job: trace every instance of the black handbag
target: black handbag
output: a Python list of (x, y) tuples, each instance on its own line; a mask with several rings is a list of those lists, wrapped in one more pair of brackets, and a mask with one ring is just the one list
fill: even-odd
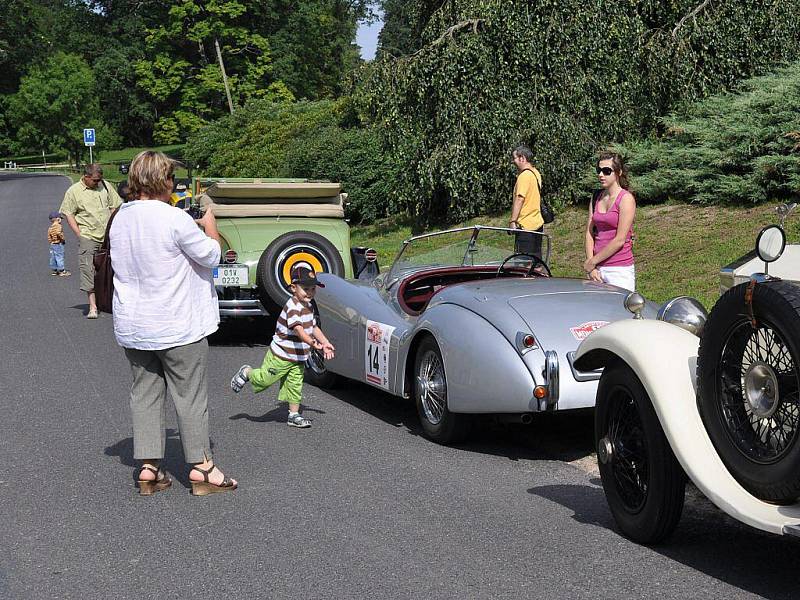
[(93, 257), (93, 264), (95, 269), (94, 288), (97, 306), (98, 310), (107, 313), (112, 313), (112, 309), (114, 290), (113, 278), (114, 274), (110, 254), (110, 230), (113, 219), (119, 209), (118, 207), (110, 216), (103, 241)]
[(551, 224), (555, 219), (555, 214), (553, 210), (547, 202), (543, 199), (541, 199), (541, 193), (540, 195), (540, 212), (542, 217), (545, 224)]

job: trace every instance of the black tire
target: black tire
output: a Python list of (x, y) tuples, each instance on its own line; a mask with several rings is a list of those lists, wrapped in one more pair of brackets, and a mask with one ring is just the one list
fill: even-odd
[(754, 285), (752, 297), (752, 318), (746, 300), (748, 283), (733, 287), (719, 299), (709, 315), (700, 344), (698, 360), (698, 404), (700, 413), (713, 445), (732, 476), (749, 492), (760, 499), (777, 504), (793, 503), (800, 495), (800, 287), (787, 282), (775, 281)]
[(625, 536), (640, 544), (656, 544), (667, 538), (676, 528), (684, 505), (686, 477), (670, 447), (648, 395), (635, 373), (621, 360), (606, 366), (598, 386), (595, 419), (595, 436), (600, 474), (607, 501), (618, 527)]
[(339, 385), (341, 381), (341, 376), (331, 372), (326, 369), (324, 360), (317, 350), (312, 349), (309, 357), (305, 364), (304, 377), (305, 381), (316, 387), (324, 389), (332, 389)]
[(447, 405), (447, 384), (441, 352), (433, 337), (426, 337), (419, 345), (415, 358), (414, 383), (414, 395), (418, 413), (424, 435), (432, 441), (445, 445), (459, 442), (465, 439), (469, 432), (471, 421), (468, 415), (449, 412)]
[(340, 254), (329, 240), (318, 234), (308, 231), (292, 231), (276, 238), (264, 251), (257, 266), (256, 283), (259, 289), (262, 302), (269, 312), (279, 311), (290, 297), (288, 272), (296, 265), (305, 263), (317, 273), (324, 272), (344, 277), (344, 265)]

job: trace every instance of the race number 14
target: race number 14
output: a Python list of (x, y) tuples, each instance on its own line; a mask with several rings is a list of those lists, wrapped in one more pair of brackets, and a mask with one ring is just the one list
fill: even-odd
[(389, 387), (388, 375), (389, 371), (389, 346), (394, 327), (373, 321), (367, 321), (365, 344), (365, 373), (367, 382), (385, 389)]

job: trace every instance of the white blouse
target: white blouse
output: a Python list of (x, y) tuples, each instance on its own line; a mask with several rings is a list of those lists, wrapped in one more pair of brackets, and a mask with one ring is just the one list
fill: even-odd
[(123, 204), (114, 218), (110, 231), (110, 253), (114, 276), (113, 319), (115, 336), (121, 347), (145, 350), (159, 350), (196, 342), (217, 330), (219, 321), (218, 302), (211, 269), (219, 264), (221, 250), (218, 242), (208, 237), (185, 211), (158, 200), (140, 200)]

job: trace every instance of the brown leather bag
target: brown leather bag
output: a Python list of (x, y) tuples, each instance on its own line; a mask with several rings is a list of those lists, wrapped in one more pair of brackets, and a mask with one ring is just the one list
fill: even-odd
[(98, 310), (107, 313), (112, 313), (112, 309), (114, 290), (113, 277), (114, 273), (111, 261), (110, 250), (110, 230), (113, 220), (119, 209), (118, 207), (110, 216), (103, 241), (93, 258), (93, 262), (95, 270), (94, 288)]

